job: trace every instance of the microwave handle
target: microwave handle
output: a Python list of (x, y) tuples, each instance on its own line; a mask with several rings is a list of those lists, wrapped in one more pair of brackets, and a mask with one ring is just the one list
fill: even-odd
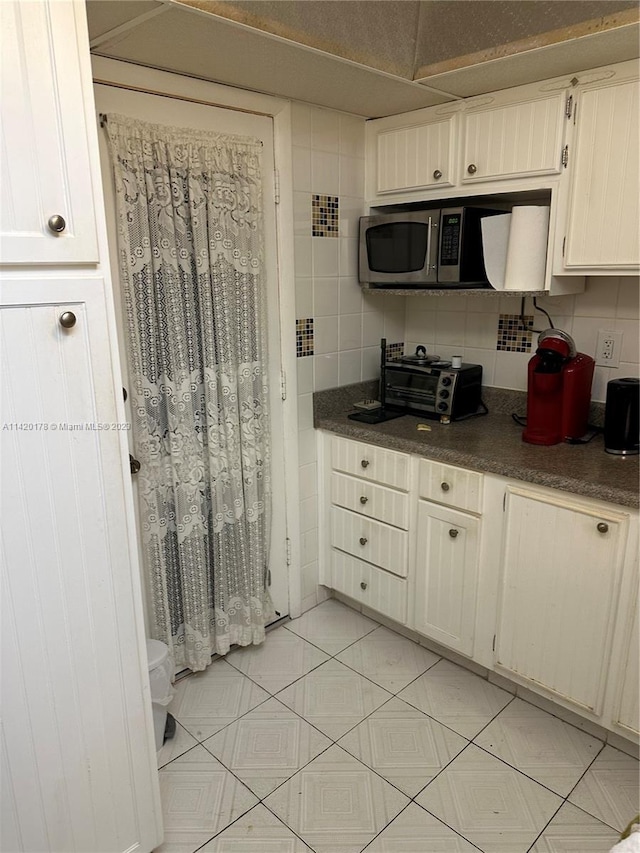
[(438, 256), (439, 236), (439, 232), (435, 234), (435, 238), (431, 231), (439, 229), (440, 219), (440, 210), (436, 210), (429, 217), (429, 224), (427, 246), (427, 255), (429, 267), (429, 280), (438, 281), (437, 270)]

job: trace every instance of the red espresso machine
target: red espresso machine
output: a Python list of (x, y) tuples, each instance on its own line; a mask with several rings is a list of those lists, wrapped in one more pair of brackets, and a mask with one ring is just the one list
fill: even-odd
[(566, 333), (557, 329), (550, 329), (540, 333), (536, 353), (530, 360), (528, 366), (527, 409), (527, 424), (521, 436), (524, 442), (541, 445), (550, 445), (582, 438), (588, 430), (588, 423), (591, 389), (595, 360), (586, 354), (577, 352), (573, 339)]

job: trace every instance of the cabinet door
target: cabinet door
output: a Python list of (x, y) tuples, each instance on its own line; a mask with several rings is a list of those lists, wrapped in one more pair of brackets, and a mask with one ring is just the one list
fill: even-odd
[(415, 599), (414, 626), (416, 630), (448, 647), (469, 655), (473, 652), (478, 551), (478, 519), (461, 512), (436, 506), (421, 499), (418, 510), (417, 552), (415, 570)]
[[(81, 50), (89, 55), (84, 4), (77, 2), (3, 0), (0, 4), (2, 135), (0, 162), (0, 259), (6, 264), (98, 262), (98, 256), (92, 187), (81, 69)], [(60, 233), (51, 229), (61, 227), (61, 222), (50, 221), (52, 216), (62, 217), (65, 226)]]
[(452, 186), (455, 182), (453, 147), (454, 141), (455, 115), (450, 115), (412, 126), (395, 128), (379, 132), (377, 136), (377, 192), (382, 193), (423, 188), (434, 188), (438, 186)]
[(622, 82), (610, 82), (586, 88), (578, 98), (576, 135), (569, 151), (569, 164), (571, 171), (571, 190), (564, 256), (564, 263), (566, 268), (586, 268), (637, 269), (640, 264), (640, 252), (639, 109), (640, 86), (637, 80)]
[(559, 174), (561, 170), (565, 96), (563, 92), (543, 97), (504, 105), (491, 105), (484, 107), (470, 108), (464, 117), (464, 138), (462, 183), (472, 183), (500, 179)]
[[(104, 282), (97, 278), (72, 281), (1, 281), (0, 322), (2, 398), (1, 454), (2, 580), (2, 850), (82, 853), (137, 851), (148, 853), (161, 841), (159, 795), (139, 584), (125, 449), (117, 422), (115, 394), (121, 391), (112, 371)], [(75, 314), (76, 324), (65, 330), (58, 319), (64, 311)]]
[(636, 599), (634, 617), (631, 630), (628, 639), (628, 646), (626, 660), (624, 665), (622, 686), (619, 705), (614, 722), (636, 735), (640, 734), (640, 693), (639, 674), (640, 668), (638, 603)]
[(597, 715), (601, 714), (622, 565), (628, 517), (603, 507), (587, 505), (514, 488), (507, 490), (505, 534), (502, 562), (501, 595), (496, 643), (496, 664), (536, 688)]

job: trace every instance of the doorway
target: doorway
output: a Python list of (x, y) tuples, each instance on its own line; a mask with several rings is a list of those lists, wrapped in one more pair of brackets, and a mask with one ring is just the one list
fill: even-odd
[[(278, 619), (289, 613), (289, 596), (287, 554), (286, 500), (284, 452), (284, 422), (281, 389), (282, 359), (276, 233), (273, 118), (268, 116), (190, 102), (173, 97), (130, 90), (103, 84), (95, 84), (96, 109), (100, 113), (115, 113), (156, 124), (259, 138), (263, 147), (263, 175), (264, 240), (267, 289), (267, 322), (269, 393), (271, 432), (272, 494), (271, 532), (269, 555), (270, 593)], [(125, 384), (128, 378), (121, 292), (118, 283), (118, 270), (116, 201), (110, 160), (105, 137), (100, 134), (100, 153), (112, 274), (118, 326), (118, 340)]]

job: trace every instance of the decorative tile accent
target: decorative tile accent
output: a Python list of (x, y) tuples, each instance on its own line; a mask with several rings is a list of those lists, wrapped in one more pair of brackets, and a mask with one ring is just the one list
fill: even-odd
[(159, 771), (160, 788), (164, 829), (164, 842), (155, 853), (167, 853), (177, 851), (188, 853), (196, 850), (248, 810), (257, 804), (258, 800), (249, 790), (202, 747), (198, 745)]
[(386, 360), (394, 360), (399, 358), (404, 355), (404, 342), (399, 342), (397, 343), (387, 344), (386, 349)]
[(276, 817), (263, 806), (259, 804), (198, 851), (198, 853), (313, 853), (310, 848)]
[(400, 698), (467, 738), (472, 738), (504, 708), (513, 699), (512, 695), (465, 669), (445, 660), (441, 660), (399, 694)]
[(266, 642), (257, 646), (249, 646), (230, 653), (227, 657), (228, 662), (272, 694), (277, 692), (329, 659), (326, 654), (284, 628), (284, 626), (270, 632)]
[(467, 745), (468, 741), (411, 706), (394, 697), (339, 741), (339, 745), (412, 798), (433, 779)]
[(335, 196), (312, 194), (312, 236), (321, 237), (338, 237), (339, 231), (339, 198)]
[(562, 796), (567, 796), (603, 746), (602, 742), (536, 707), (519, 699), (515, 699), (475, 740), (476, 744)]
[(377, 623), (360, 614), (336, 600), (330, 599), (308, 611), (298, 618), (286, 624), (286, 629), (309, 641), (330, 655), (336, 654), (378, 627)]
[(380, 627), (356, 643), (337, 656), (338, 660), (393, 693), (398, 692), (436, 663), (440, 658), (412, 641), (384, 627)]
[[(519, 315), (513, 314), (499, 314), (496, 350), (500, 351), (517, 352), (530, 352), (532, 343), (532, 335), (531, 331), (522, 329), (522, 321)], [(525, 324), (532, 328), (534, 319), (533, 316), (524, 315)]]
[(366, 853), (425, 853), (429, 851), (442, 853), (478, 853), (478, 849), (416, 804), (412, 802), (366, 849)]
[(391, 697), (389, 693), (335, 660), (330, 660), (314, 671), (278, 694), (278, 699), (333, 740), (337, 739), (359, 723)]
[(168, 709), (182, 726), (199, 741), (210, 736), (269, 698), (266, 692), (224, 660), (218, 660), (209, 666), (206, 671), (192, 674), (176, 683), (176, 693)]
[(267, 798), (265, 804), (306, 842), (317, 853), (359, 853), (409, 802), (408, 798), (340, 748), (334, 745), (295, 775)]
[(639, 813), (640, 789), (639, 763), (636, 759), (606, 745), (569, 798), (571, 802), (608, 825), (622, 832), (632, 818)]
[(332, 742), (273, 697), (239, 720), (205, 741), (204, 746), (254, 792), (261, 800), (329, 746)]
[(619, 833), (569, 803), (565, 803), (554, 817), (531, 849), (530, 853), (596, 853), (602, 853), (611, 849), (619, 840)]
[(544, 827), (562, 803), (562, 799), (545, 788), (477, 747), (471, 744), (416, 798), (417, 802), (453, 829), (482, 850), (494, 853), (526, 853)]
[(297, 357), (302, 357), (314, 355), (314, 318), (296, 319), (296, 353)]

